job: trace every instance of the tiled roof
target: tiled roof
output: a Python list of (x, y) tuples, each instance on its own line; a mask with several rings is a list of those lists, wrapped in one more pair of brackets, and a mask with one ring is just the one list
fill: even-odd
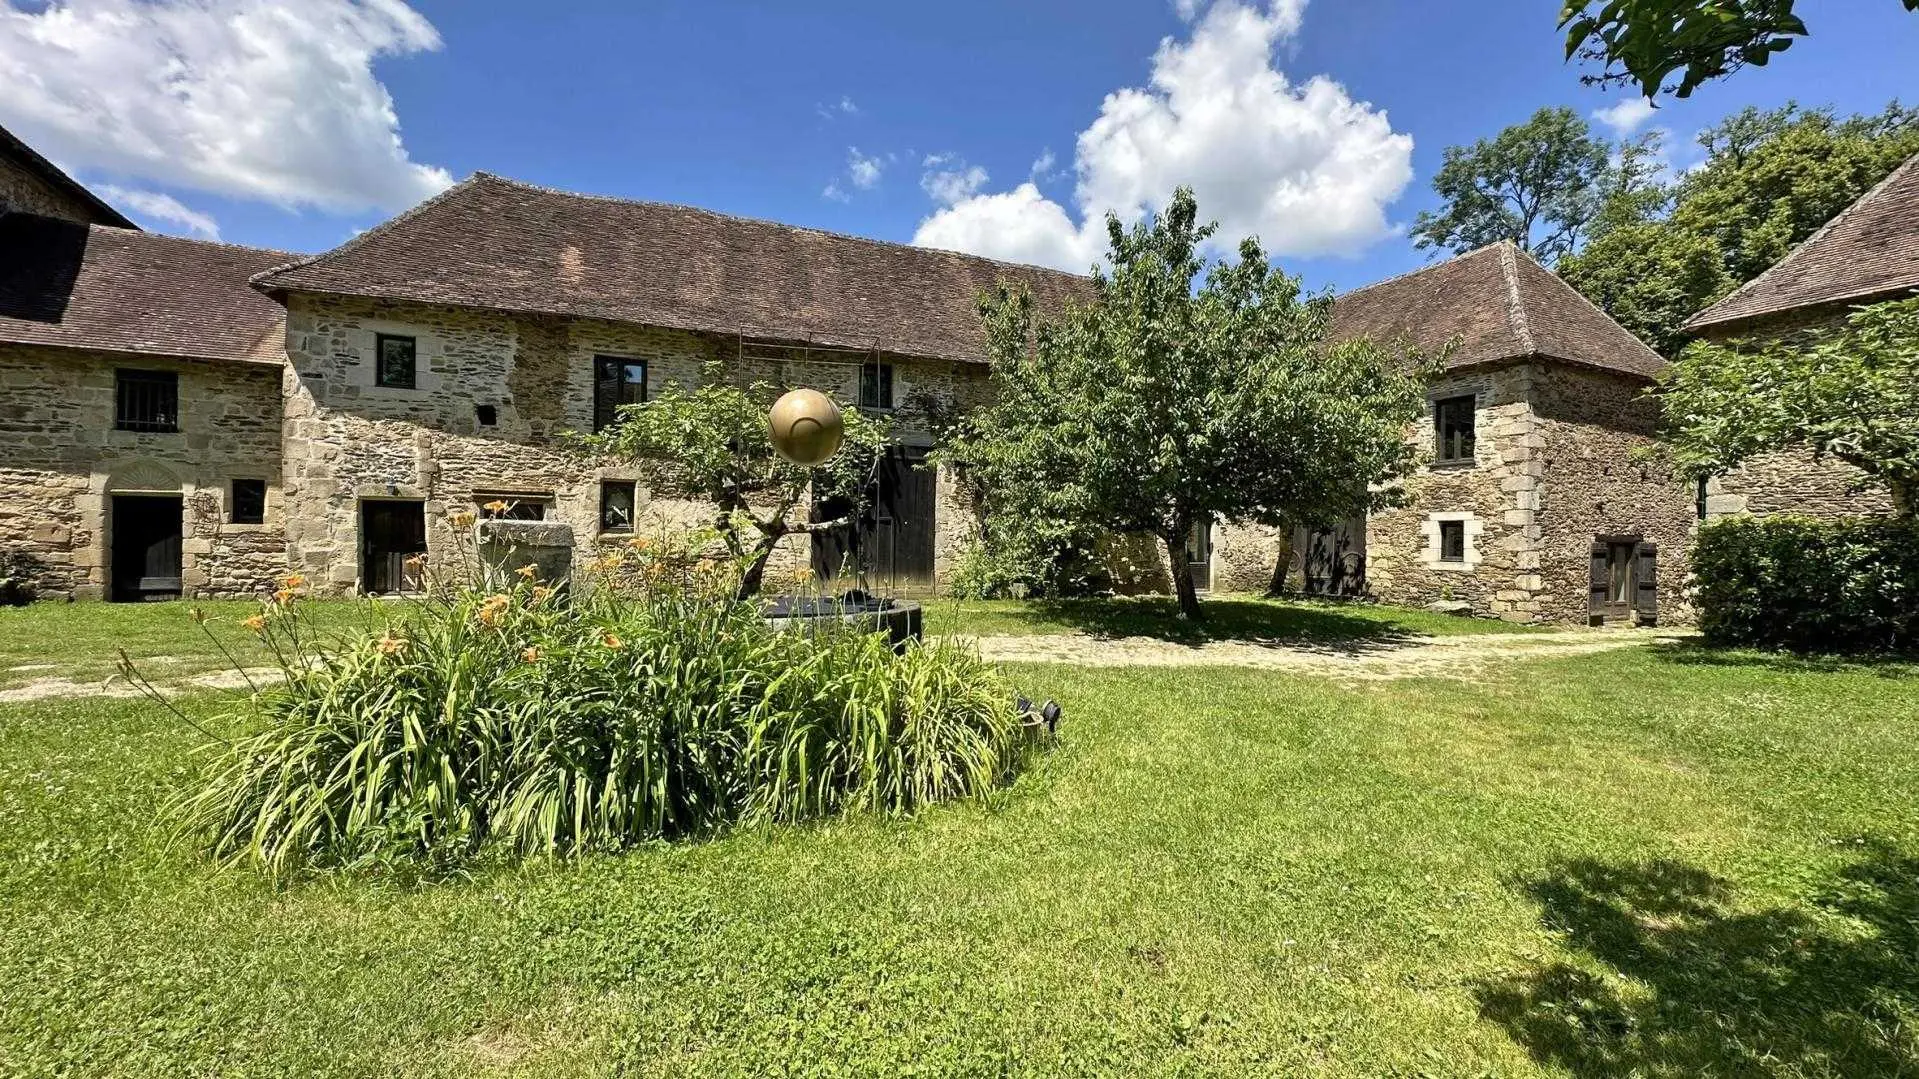
[(1090, 295), (1090, 279), (1062, 272), (731, 216), (688, 207), (559, 192), (481, 173), (330, 252), (261, 275), (254, 284), (269, 293), (308, 292), (591, 318), (961, 360), (983, 360), (986, 346), (975, 303), (979, 293), (1002, 278), (1027, 285), (1043, 307), (1059, 307), (1069, 297)]
[(289, 259), (288, 253), (220, 244), (18, 213), (0, 216), (0, 342), (32, 344), (207, 359), (280, 361), (283, 357), (284, 309), (248, 286), (250, 276)]
[(1485, 247), (1429, 267), (1339, 296), (1335, 302), (1333, 336), (1340, 340), (1366, 336), (1383, 343), (1403, 341), (1433, 353), (1456, 338), (1459, 345), (1446, 361), (1449, 369), (1537, 356), (1644, 377), (1658, 375), (1666, 361), (1555, 275), (1510, 242)]
[(0, 155), (12, 160), (56, 189), (65, 192), (92, 209), (95, 223), (130, 229), (139, 228), (134, 223), (0, 125)]
[(1766, 271), (1688, 321), (1683, 328), (1698, 331), (1817, 305), (1870, 299), (1919, 289), (1919, 155), (1913, 157)]

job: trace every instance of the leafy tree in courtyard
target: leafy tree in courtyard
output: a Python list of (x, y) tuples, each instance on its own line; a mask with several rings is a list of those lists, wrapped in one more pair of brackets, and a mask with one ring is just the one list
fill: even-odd
[(1195, 288), (1205, 264), (1199, 248), (1215, 227), (1200, 224), (1193, 194), (1182, 187), (1163, 212), (1129, 228), (1108, 214), (1110, 270), (1094, 274), (1094, 300), (1053, 318), (1037, 317), (1029, 294), (1002, 285), (981, 300), (993, 362), (994, 402), (963, 418), (941, 455), (962, 463), (985, 492), (992, 522), (1044, 521), (1047, 527), (1152, 534), (1165, 546), (1182, 614), (1200, 616), (1197, 594), (1181, 550), (1194, 525), (1223, 518), (1277, 525), (1329, 521), (1365, 510), (1413, 463), (1404, 432), (1422, 410), (1425, 371), (1369, 342), (1326, 343), (1331, 297), (1303, 297), (1298, 280), (1274, 269), (1255, 240), (1242, 242), (1236, 261), (1215, 264)]
[(1432, 186), (1446, 203), (1442, 212), (1421, 211), (1412, 231), (1420, 249), (1437, 247), (1460, 253), (1509, 239), (1549, 264), (1576, 246), (1602, 206), (1601, 186), (1608, 173), (1610, 145), (1603, 139), (1595, 138), (1586, 122), (1569, 108), (1542, 108), (1527, 121), (1466, 147), (1447, 147)]
[[(1585, 82), (1603, 85), (1634, 85), (1649, 99), (1664, 91), (1685, 99), (1702, 83), (1722, 78), (1748, 65), (1762, 66), (1809, 32), (1795, 12), (1796, 0), (1569, 0), (1562, 8), (1558, 27), (1566, 33), (1566, 57), (1598, 62), (1600, 73), (1583, 77)], [(1908, 11), (1919, 11), (1919, 0), (1896, 0)], [(1667, 82), (1676, 72), (1680, 78), (1675, 85)]]
[(1887, 485), (1897, 513), (1911, 519), (1919, 491), (1919, 298), (1859, 308), (1842, 328), (1759, 345), (1698, 342), (1689, 347), (1665, 377), (1661, 392), (1675, 463), (1683, 474), (1699, 478), (1721, 473), (1756, 455), (1794, 444), (1850, 464)]
[[(690, 389), (671, 384), (646, 404), (622, 406), (617, 424), (597, 434), (576, 439), (589, 452), (626, 458), (634, 464), (643, 483), (657, 492), (711, 503), (719, 509), (715, 525), (733, 556), (750, 560), (738, 591), (742, 599), (759, 593), (768, 560), (782, 537), (850, 527), (865, 498), (875, 459), (887, 442), (888, 428), (851, 407), (843, 408), (846, 440), (838, 453), (823, 465), (809, 468), (789, 463), (772, 452), (766, 414), (780, 391), (766, 382), (742, 386), (728, 381), (723, 369), (709, 364), (698, 387)], [(817, 522), (794, 519), (810, 492), (813, 500), (846, 499), (849, 515)]]

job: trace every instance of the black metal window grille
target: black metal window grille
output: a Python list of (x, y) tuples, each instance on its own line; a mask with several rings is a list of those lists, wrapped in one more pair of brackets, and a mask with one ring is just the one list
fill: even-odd
[(1440, 463), (1460, 463), (1475, 460), (1475, 398), (1469, 395), (1438, 400), (1434, 406), (1434, 416), (1436, 439), (1436, 460)]
[(416, 389), (416, 338), (409, 336), (378, 334), (376, 338), (376, 382), (380, 387)]
[(232, 481), (231, 492), (231, 522), (235, 524), (264, 524), (266, 497), (266, 481), (262, 479), (247, 479), (237, 478)]
[(176, 373), (121, 369), (117, 373), (115, 426), (120, 430), (155, 432), (174, 432), (178, 430), (178, 378)]

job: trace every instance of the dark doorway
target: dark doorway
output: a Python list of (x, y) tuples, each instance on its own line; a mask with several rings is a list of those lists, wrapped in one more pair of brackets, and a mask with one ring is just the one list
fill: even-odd
[(426, 554), (423, 502), (407, 500), (369, 500), (361, 502), (361, 590), (371, 593), (391, 593), (418, 589), (421, 584), (419, 569), (406, 567), (407, 559)]
[(1212, 524), (1208, 521), (1199, 521), (1192, 526), (1186, 538), (1183, 556), (1187, 564), (1187, 571), (1195, 589), (1199, 591), (1209, 591), (1212, 583)]
[(178, 598), (181, 594), (183, 505), (181, 496), (117, 495), (111, 496), (111, 596), (114, 601), (129, 602)]
[[(824, 580), (836, 579), (844, 573), (855, 577), (867, 588), (894, 591), (931, 589), (934, 577), (937, 477), (933, 469), (925, 465), (925, 451), (895, 446), (878, 463), (874, 486), (869, 492), (870, 505), (853, 529), (815, 535), (813, 545), (813, 569)], [(829, 520), (846, 514), (845, 503), (829, 500), (815, 506), (814, 520)]]
[(1657, 624), (1657, 546), (1636, 536), (1600, 536), (1595, 538), (1591, 552), (1591, 594), (1590, 621), (1593, 625), (1635, 622), (1644, 625)]

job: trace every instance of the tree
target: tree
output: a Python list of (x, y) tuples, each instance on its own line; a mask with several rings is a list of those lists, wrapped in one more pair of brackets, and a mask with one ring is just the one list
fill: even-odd
[(1197, 593), (1181, 551), (1193, 526), (1221, 518), (1282, 526), (1339, 519), (1369, 509), (1413, 463), (1405, 431), (1422, 410), (1425, 372), (1367, 341), (1327, 344), (1330, 296), (1302, 297), (1299, 280), (1272, 268), (1256, 240), (1242, 242), (1237, 261), (1215, 264), (1195, 289), (1205, 263), (1198, 250), (1215, 226), (1199, 224), (1192, 191), (1181, 187), (1163, 212), (1126, 229), (1115, 215), (1107, 215), (1110, 271), (1095, 273), (1092, 300), (1051, 319), (1037, 316), (1029, 293), (1002, 284), (980, 301), (993, 362), (994, 401), (963, 419), (940, 456), (964, 464), (1002, 522), (1036, 517), (1052, 525), (1152, 534), (1164, 545), (1182, 614), (1199, 618)]
[[(1599, 74), (1582, 76), (1582, 82), (1601, 85), (1635, 85), (1648, 99), (1665, 92), (1684, 99), (1703, 83), (1724, 77), (1748, 65), (1763, 66), (1810, 31), (1795, 13), (1796, 0), (1569, 0), (1562, 8), (1558, 26), (1566, 35), (1566, 59), (1578, 58), (1599, 63)], [(1919, 11), (1919, 0), (1898, 0), (1908, 12)], [(1677, 85), (1666, 82), (1676, 72), (1681, 73)]]
[(1761, 344), (1695, 342), (1665, 374), (1660, 391), (1677, 469), (1695, 479), (1722, 473), (1753, 457), (1786, 446), (1806, 446), (1817, 456), (1842, 460), (1887, 485), (1897, 515), (1912, 518), (1919, 489), (1919, 298), (1861, 307), (1849, 316), (1844, 327)]
[[(642, 481), (658, 492), (708, 502), (717, 508), (715, 526), (732, 555), (748, 563), (738, 591), (742, 599), (758, 594), (771, 553), (785, 535), (818, 533), (850, 527), (864, 504), (875, 461), (890, 436), (887, 426), (844, 406), (845, 440), (838, 454), (817, 468), (787, 462), (772, 451), (766, 416), (779, 391), (763, 381), (744, 386), (729, 382), (719, 365), (707, 365), (699, 385), (691, 390), (670, 383), (657, 398), (643, 404), (622, 406), (617, 424), (595, 435), (575, 438), (586, 452), (625, 458), (635, 464)], [(816, 502), (842, 498), (851, 507), (845, 516), (819, 522), (794, 520), (794, 513), (809, 493)]]
[(1461, 253), (1503, 240), (1514, 241), (1548, 264), (1577, 247), (1583, 233), (1600, 209), (1602, 180), (1608, 175), (1610, 146), (1593, 136), (1587, 123), (1569, 108), (1542, 108), (1527, 121), (1507, 128), (1491, 139), (1481, 139), (1469, 147), (1447, 147), (1432, 186), (1446, 202), (1442, 212), (1421, 211), (1412, 230), (1419, 249), (1438, 247)]

